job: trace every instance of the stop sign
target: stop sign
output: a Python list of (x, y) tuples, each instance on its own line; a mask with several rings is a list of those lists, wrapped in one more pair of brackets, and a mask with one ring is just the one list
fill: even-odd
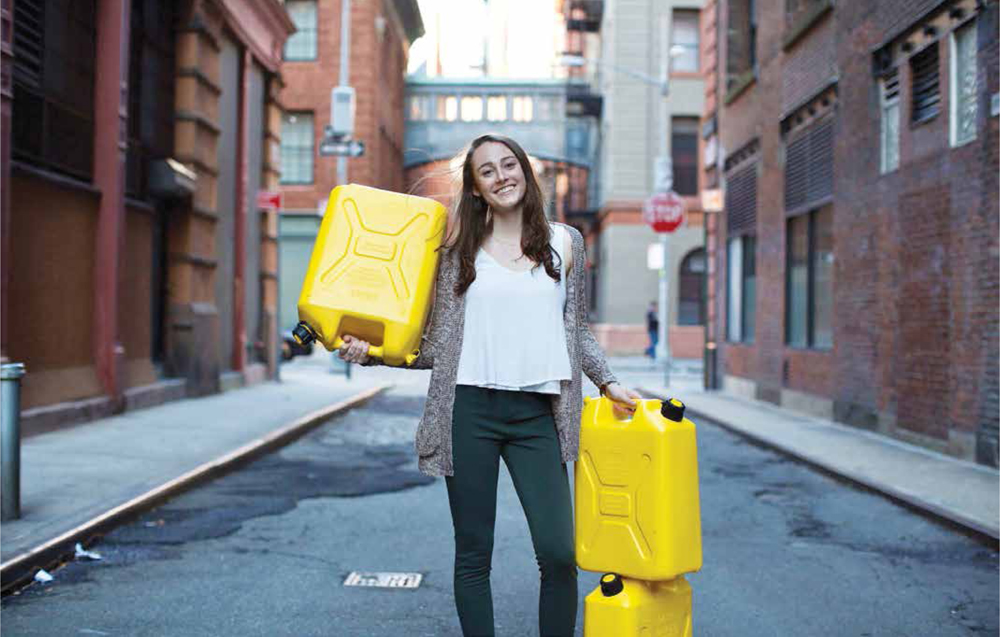
[(672, 191), (664, 193), (658, 193), (646, 200), (643, 213), (644, 221), (650, 225), (657, 233), (671, 233), (680, 226), (684, 218), (684, 202), (678, 194)]

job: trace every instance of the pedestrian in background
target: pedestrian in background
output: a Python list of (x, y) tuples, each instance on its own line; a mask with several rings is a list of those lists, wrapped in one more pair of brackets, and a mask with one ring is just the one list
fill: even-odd
[[(420, 470), (432, 476), (445, 476), (455, 535), (454, 595), (464, 635), (494, 635), (494, 622), (490, 575), (494, 535), (499, 458), (504, 458), (527, 519), (540, 571), (539, 628), (541, 636), (574, 634), (578, 601), (572, 505), (566, 463), (577, 459), (582, 402), (582, 370), (620, 410), (633, 411), (638, 394), (619, 386), (587, 324), (584, 276), (585, 255), (583, 238), (576, 229), (546, 220), (543, 195), (527, 155), (517, 143), (507, 137), (484, 135), (473, 140), (464, 156), (461, 185), (442, 249), (431, 315), (414, 368), (432, 368), (425, 410), (415, 438)], [(378, 363), (367, 356), (369, 343), (346, 335), (340, 357), (364, 365)]]
[(657, 347), (659, 338), (659, 322), (657, 308), (657, 301), (651, 301), (646, 314), (646, 326), (650, 341), (650, 345), (646, 350), (645, 355), (655, 360)]

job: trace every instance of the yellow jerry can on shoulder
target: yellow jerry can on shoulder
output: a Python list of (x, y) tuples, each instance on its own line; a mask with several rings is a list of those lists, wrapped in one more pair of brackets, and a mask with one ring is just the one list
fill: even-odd
[(343, 346), (342, 336), (348, 334), (370, 342), (369, 355), (381, 358), (389, 365), (410, 365), (417, 359), (424, 324), (428, 314), (440, 247), (444, 237), (447, 213), (444, 206), (435, 200), (352, 184), (337, 187), (331, 192), (311, 257), (298, 303), (299, 323), (293, 331), (294, 339), (304, 344), (318, 339), (330, 352)]
[(638, 400), (634, 414), (630, 418), (620, 419), (614, 413), (611, 400), (587, 398), (582, 415), (579, 458), (575, 466), (575, 495), (576, 557), (579, 568), (590, 571), (616, 573), (625, 577), (651, 581), (671, 580), (681, 574), (698, 571), (702, 565), (702, 552), (695, 424), (684, 417), (684, 405), (678, 400)]
[(584, 637), (693, 637), (692, 605), (692, 589), (682, 575), (668, 581), (649, 582), (621, 577), (609, 572), (601, 578), (600, 585), (585, 598), (584, 621)]

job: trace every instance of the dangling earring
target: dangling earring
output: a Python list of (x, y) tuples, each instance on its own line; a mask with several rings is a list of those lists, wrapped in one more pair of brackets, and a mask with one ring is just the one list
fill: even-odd
[(485, 224), (488, 228), (490, 224), (492, 219), (492, 217), (491, 206), (487, 204), (486, 216), (486, 220)]

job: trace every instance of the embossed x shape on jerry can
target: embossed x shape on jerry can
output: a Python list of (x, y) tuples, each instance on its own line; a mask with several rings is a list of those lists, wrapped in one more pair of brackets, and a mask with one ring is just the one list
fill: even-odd
[(370, 342), (369, 355), (381, 358), (389, 365), (410, 365), (418, 357), (420, 341), (427, 316), (446, 222), (446, 210), (442, 204), (431, 199), (351, 184), (335, 188), (331, 193), (311, 257), (298, 303), (299, 323), (292, 334), (300, 343), (318, 339), (328, 351), (343, 346), (342, 336), (349, 334)]
[(575, 511), (577, 563), (581, 569), (649, 581), (667, 580), (701, 569), (702, 555), (695, 424), (683, 416), (684, 407), (680, 401), (638, 400), (633, 417), (621, 419), (614, 414), (611, 400), (587, 398), (582, 415), (579, 458), (575, 466)]

